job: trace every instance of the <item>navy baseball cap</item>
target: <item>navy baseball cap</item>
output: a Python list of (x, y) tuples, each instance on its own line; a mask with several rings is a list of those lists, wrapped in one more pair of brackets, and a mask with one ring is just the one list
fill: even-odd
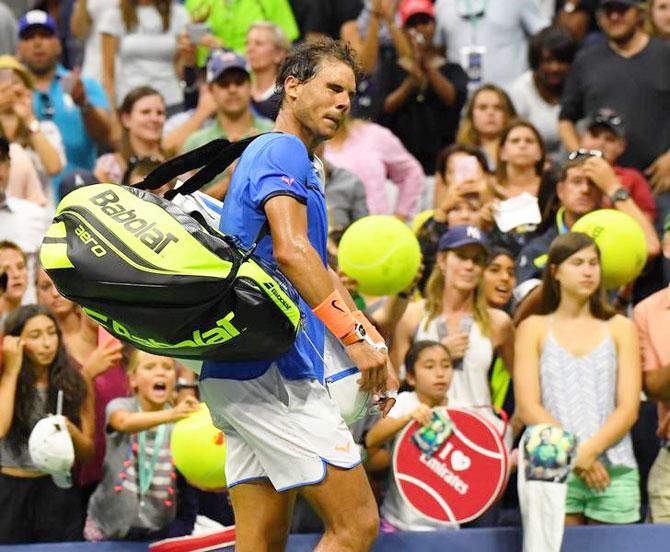
[(444, 251), (456, 249), (466, 245), (474, 244), (479, 245), (488, 252), (488, 237), (485, 232), (474, 226), (470, 225), (459, 225), (452, 228), (442, 235), (439, 241), (438, 247), (438, 251)]
[(215, 82), (224, 72), (233, 69), (241, 70), (249, 75), (245, 58), (232, 51), (226, 50), (215, 50), (211, 54), (206, 66), (206, 82), (209, 83)]
[(588, 118), (588, 129), (599, 127), (605, 127), (612, 131), (621, 138), (625, 138), (626, 134), (626, 130), (621, 115), (611, 108), (600, 108)]
[(41, 10), (30, 10), (19, 19), (18, 26), (18, 34), (19, 38), (23, 38), (27, 31), (36, 27), (40, 27), (46, 29), (55, 35), (57, 28), (55, 21), (52, 16)]

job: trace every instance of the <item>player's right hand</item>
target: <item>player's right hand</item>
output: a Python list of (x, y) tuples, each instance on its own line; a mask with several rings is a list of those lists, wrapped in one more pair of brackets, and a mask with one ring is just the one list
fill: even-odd
[(346, 352), (361, 372), (361, 377), (358, 382), (361, 390), (373, 393), (380, 393), (386, 390), (387, 370), (387, 352), (377, 349), (364, 340), (353, 344), (346, 347)]

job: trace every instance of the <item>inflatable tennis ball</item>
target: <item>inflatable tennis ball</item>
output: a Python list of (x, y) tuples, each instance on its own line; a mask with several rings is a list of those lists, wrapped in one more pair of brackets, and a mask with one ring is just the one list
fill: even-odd
[(338, 262), (342, 271), (358, 282), (359, 290), (364, 294), (376, 296), (393, 295), (409, 287), (416, 275), (421, 261), (421, 254), (419, 244), (411, 229), (405, 224), (393, 216), (374, 215), (360, 219), (352, 224), (344, 233), (339, 244)]
[(213, 425), (209, 411), (203, 403), (199, 411), (175, 423), (171, 436), (171, 447), (174, 464), (188, 482), (202, 489), (220, 489), (226, 486), (225, 468), (226, 450), (226, 442), (224, 434)]
[(629, 215), (620, 211), (611, 209), (602, 209), (590, 213), (580, 218), (572, 227), (572, 231), (585, 233), (595, 240), (601, 254), (601, 261), (603, 282), (607, 289), (614, 289), (630, 283), (640, 274), (647, 260), (647, 252), (644, 234), (638, 223)]

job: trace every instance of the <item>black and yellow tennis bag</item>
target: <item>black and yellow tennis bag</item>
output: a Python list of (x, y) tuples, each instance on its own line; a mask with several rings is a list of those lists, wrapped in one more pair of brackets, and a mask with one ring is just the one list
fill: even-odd
[[(224, 169), (250, 143), (251, 139), (231, 144), (222, 138), (161, 165), (136, 188), (110, 184), (98, 184), (79, 188), (65, 196), (58, 206), (54, 220), (43, 241), (40, 253), (41, 263), (62, 295), (84, 307), (85, 311), (113, 335), (147, 352), (186, 359), (253, 360), (276, 357), (286, 352), (293, 342), (301, 322), (297, 293), (283, 276), (253, 256), (254, 245), (245, 252), (234, 237), (225, 235), (165, 199), (139, 188), (155, 189), (179, 175), (203, 165), (202, 159), (208, 159), (203, 168), (179, 188), (165, 195), (170, 199), (177, 193), (191, 193)], [(256, 243), (267, 233), (267, 224), (258, 235)]]

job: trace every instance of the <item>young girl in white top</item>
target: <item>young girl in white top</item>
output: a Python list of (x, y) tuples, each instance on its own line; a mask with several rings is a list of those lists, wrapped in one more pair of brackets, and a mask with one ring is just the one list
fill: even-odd
[[(439, 342), (426, 340), (415, 343), (405, 359), (407, 373), (406, 380), (415, 391), (400, 393), (394, 406), (387, 417), (381, 419), (371, 428), (366, 437), (366, 445), (368, 449), (380, 446), (393, 438), (393, 447), (397, 446), (398, 435), (405, 426), (414, 420), (424, 425), (431, 424), (433, 408), (447, 405), (447, 394), (452, 378), (452, 366), (447, 348)], [(399, 530), (412, 531), (425, 531), (444, 529), (444, 525), (438, 525), (418, 515), (401, 497), (392, 474), (386, 496), (381, 508), (381, 531), (392, 532)]]
[(518, 414), (526, 425), (547, 423), (558, 426), (577, 435), (579, 443), (575, 468), (567, 483), (566, 524), (607, 523), (633, 523), (638, 521), (640, 504), (639, 475), (629, 432), (638, 416), (641, 383), (640, 352), (635, 326), (629, 319), (615, 313), (605, 302), (599, 253), (595, 243), (585, 234), (570, 232), (555, 238), (550, 248), (542, 286), (542, 315), (529, 317), (519, 326), (515, 346), (514, 387)]

